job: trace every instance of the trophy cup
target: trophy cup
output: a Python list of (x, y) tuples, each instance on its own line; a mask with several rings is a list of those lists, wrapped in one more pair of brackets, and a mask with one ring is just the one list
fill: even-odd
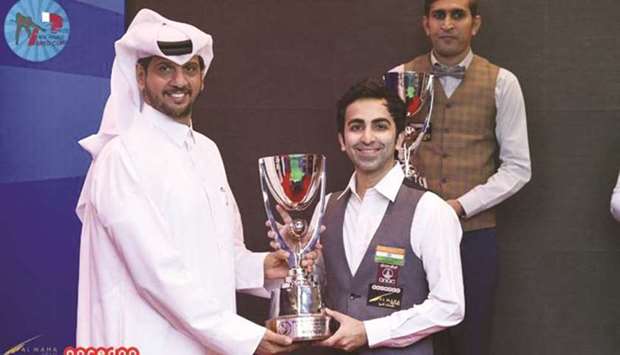
[(407, 109), (406, 120), (403, 143), (398, 156), (404, 170), (405, 176), (422, 186), (428, 188), (426, 178), (414, 167), (415, 151), (419, 147), (423, 140), (429, 140), (431, 131), (431, 116), (434, 98), (433, 81), (433, 74), (409, 71), (403, 72), (389, 72), (384, 74), (384, 78), (385, 84), (389, 91), (398, 96), (405, 102)]
[[(324, 339), (330, 335), (329, 322), (331, 318), (324, 313), (321, 288), (316, 275), (308, 273), (301, 265), (304, 255), (313, 250), (319, 239), (320, 227), (325, 208), (325, 156), (313, 154), (282, 154), (259, 159), (259, 171), (262, 194), (266, 212), (277, 242), (281, 249), (289, 252), (289, 273), (278, 292), (272, 292), (270, 318), (267, 322), (267, 327), (277, 333), (289, 336), (295, 341), (307, 341)], [(289, 213), (293, 219), (289, 226), (289, 235), (283, 236), (278, 229), (270, 200), (270, 195), (275, 202)], [(319, 197), (317, 208), (318, 212), (316, 218), (309, 224), (302, 214), (309, 212), (309, 208), (318, 193)]]

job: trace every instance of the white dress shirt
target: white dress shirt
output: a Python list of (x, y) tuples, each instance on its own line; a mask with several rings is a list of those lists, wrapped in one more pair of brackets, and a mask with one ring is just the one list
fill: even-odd
[(611, 212), (614, 217), (617, 221), (620, 221), (620, 173), (618, 177), (617, 183), (612, 193), (612, 196), (610, 206)]
[[(495, 88), (496, 116), (496, 124), (495, 133), (499, 148), (500, 165), (496, 173), (489, 177), (486, 183), (476, 186), (457, 199), (463, 208), (467, 217), (471, 217), (500, 203), (520, 190), (531, 179), (531, 166), (527, 130), (525, 106), (523, 96), (518, 80), (514, 74), (500, 67)], [(448, 99), (452, 95), (462, 80), (449, 76), (439, 78)], [(471, 50), (459, 65), (469, 68), (474, 56)], [(390, 70), (400, 72), (404, 71), (404, 65), (400, 65)], [(431, 51), (431, 63), (436, 64), (437, 60)]]
[[(410, 236), (411, 246), (416, 256), (422, 261), (429, 287), (429, 295), (425, 301), (408, 309), (395, 312), (388, 316), (364, 322), (370, 347), (402, 347), (407, 346), (431, 334), (459, 323), (464, 315), (464, 296), (460, 252), (460, 244), (462, 232), (458, 218), (451, 207), (433, 192), (425, 192), (418, 203), (412, 223)], [(351, 190), (351, 196), (346, 207), (343, 228), (344, 248), (348, 264), (352, 273), (356, 272), (376, 231), (382, 220), (389, 203), (394, 201), (403, 181), (404, 177), (401, 165), (397, 163), (380, 182), (365, 192), (362, 200), (356, 192), (355, 173), (351, 178), (346, 190)]]
[(235, 200), (230, 190), (219, 151), (211, 140), (146, 105), (129, 130), (107, 143), (94, 162), (84, 184), (89, 184), (86, 203), (77, 211), (83, 224), (80, 253), (77, 338), (77, 346), (135, 346), (142, 354), (253, 354), (266, 329), (236, 315), (235, 289), (262, 288), (264, 254), (251, 253), (244, 246), (241, 221)]

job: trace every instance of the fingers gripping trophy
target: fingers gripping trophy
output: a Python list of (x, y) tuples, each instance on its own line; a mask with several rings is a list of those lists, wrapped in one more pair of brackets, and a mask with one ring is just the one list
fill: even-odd
[(423, 141), (430, 140), (431, 126), (431, 115), (434, 97), (433, 80), (434, 76), (432, 74), (409, 71), (402, 72), (389, 72), (384, 75), (384, 80), (387, 88), (394, 94), (398, 96), (405, 102), (407, 109), (407, 117), (403, 140), (399, 151), (398, 158), (404, 170), (405, 176), (427, 189), (428, 187), (427, 181), (418, 167), (416, 169), (415, 153)]
[[(271, 318), (267, 323), (268, 328), (280, 334), (290, 336), (295, 341), (307, 341), (327, 338), (330, 334), (329, 324), (330, 318), (325, 314), (320, 285), (315, 275), (307, 272), (301, 265), (304, 255), (314, 250), (318, 242), (321, 222), (325, 208), (325, 191), (326, 185), (325, 156), (313, 154), (282, 154), (259, 159), (259, 171), (262, 194), (267, 216), (279, 247), (289, 253), (289, 273), (279, 291), (272, 294)], [(288, 226), (280, 230), (277, 226), (272, 204), (272, 200), (293, 217)], [(318, 195), (318, 217), (309, 224), (303, 216)]]

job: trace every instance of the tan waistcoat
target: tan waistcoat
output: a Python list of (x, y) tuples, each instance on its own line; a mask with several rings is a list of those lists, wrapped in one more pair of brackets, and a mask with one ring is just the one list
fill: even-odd
[[(496, 118), (495, 88), (499, 68), (481, 57), (475, 56), (467, 69), (464, 78), (451, 97), (447, 98), (439, 79), (434, 81), (434, 105), (431, 118), (431, 141), (424, 141), (418, 150), (414, 159), (414, 165), (427, 179), (430, 189), (447, 200), (458, 198), (477, 185), (485, 183), (489, 177), (496, 172), (498, 165), (498, 146), (495, 134)], [(461, 220), (464, 231), (495, 227), (495, 209), (489, 209), (469, 218)], [(406, 71), (431, 72), (430, 54), (417, 57), (404, 65)]]

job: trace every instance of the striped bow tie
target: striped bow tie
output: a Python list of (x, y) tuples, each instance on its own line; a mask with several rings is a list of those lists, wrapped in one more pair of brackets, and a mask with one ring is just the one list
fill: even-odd
[(432, 74), (439, 78), (447, 76), (453, 77), (457, 79), (463, 79), (465, 74), (465, 66), (458, 66), (450, 67), (439, 63), (435, 63), (432, 70)]

